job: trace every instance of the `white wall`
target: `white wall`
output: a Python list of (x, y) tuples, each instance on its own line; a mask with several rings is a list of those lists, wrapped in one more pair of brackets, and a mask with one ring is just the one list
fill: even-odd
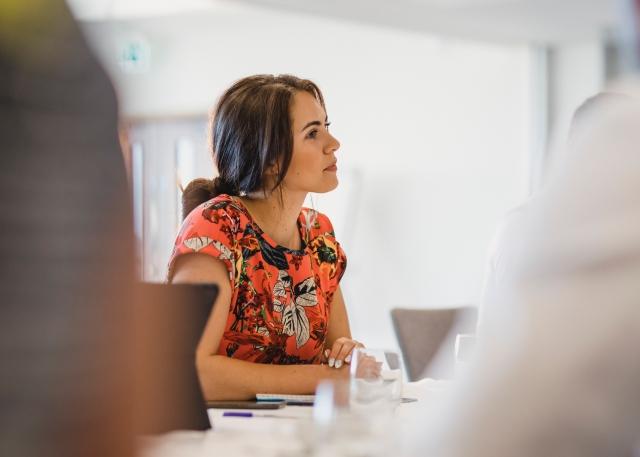
[[(480, 291), (486, 247), (501, 214), (524, 199), (528, 183), (528, 156), (531, 139), (531, 54), (528, 48), (446, 41), (430, 36), (228, 4), (214, 13), (106, 24), (97, 22), (87, 26), (117, 83), (125, 116), (148, 117), (205, 114), (216, 98), (231, 82), (247, 74), (288, 72), (316, 80), (325, 94), (333, 132), (343, 143), (338, 155), (342, 186), (332, 194), (314, 197), (315, 206), (332, 217), (349, 258), (349, 267), (343, 283), (355, 337), (372, 346), (396, 346), (388, 311), (394, 306), (431, 307), (477, 303)], [(124, 74), (116, 64), (119, 42), (140, 39), (147, 41), (150, 51), (149, 70), (141, 74)], [(172, 243), (173, 223), (159, 224), (168, 243)], [(208, 167), (200, 174), (210, 176)]]
[(601, 91), (605, 83), (605, 49), (603, 36), (596, 35), (576, 42), (565, 42), (552, 47), (549, 56), (549, 111), (550, 145), (544, 171), (546, 175), (557, 161), (562, 159), (562, 152), (568, 135), (571, 122), (575, 111), (585, 100)]

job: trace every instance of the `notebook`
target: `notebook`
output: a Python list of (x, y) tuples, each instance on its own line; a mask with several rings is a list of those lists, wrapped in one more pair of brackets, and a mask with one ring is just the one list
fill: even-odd
[(315, 395), (282, 394), (264, 393), (256, 393), (256, 399), (260, 402), (283, 401), (289, 405), (313, 405), (315, 399)]
[[(272, 402), (277, 403), (283, 401), (289, 405), (313, 405), (315, 400), (315, 395), (306, 395), (284, 394), (276, 394), (260, 393), (255, 395), (258, 402)], [(401, 403), (408, 403), (417, 402), (418, 398), (405, 397), (401, 397)]]

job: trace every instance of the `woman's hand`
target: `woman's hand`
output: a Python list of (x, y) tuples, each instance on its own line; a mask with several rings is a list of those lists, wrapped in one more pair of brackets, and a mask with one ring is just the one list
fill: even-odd
[(382, 362), (377, 362), (375, 358), (369, 355), (365, 355), (358, 360), (358, 361), (354, 376), (357, 378), (371, 380), (380, 378), (382, 369)]
[(325, 349), (324, 354), (326, 360), (329, 367), (332, 367), (337, 369), (341, 368), (344, 364), (349, 364), (351, 361), (353, 349), (365, 347), (359, 342), (346, 337), (340, 337), (335, 340), (331, 348)]

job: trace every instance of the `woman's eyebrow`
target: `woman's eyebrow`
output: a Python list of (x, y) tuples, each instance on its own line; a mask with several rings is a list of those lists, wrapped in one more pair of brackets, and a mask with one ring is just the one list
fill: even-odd
[[(300, 130), (301, 132), (305, 130), (309, 127), (314, 126), (318, 126), (323, 125), (323, 123), (317, 120), (315, 120), (308, 123)], [(328, 120), (328, 116), (326, 117), (325, 118), (325, 124), (326, 124)]]

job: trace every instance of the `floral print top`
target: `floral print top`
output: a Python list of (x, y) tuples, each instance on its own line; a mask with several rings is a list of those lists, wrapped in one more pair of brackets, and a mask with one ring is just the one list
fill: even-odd
[(303, 208), (297, 221), (302, 240), (302, 250), (293, 250), (277, 245), (255, 222), (240, 200), (222, 194), (194, 209), (186, 218), (177, 237), (169, 265), (169, 281), (171, 279), (176, 258), (184, 254), (197, 252), (210, 255), (223, 261), (227, 268), (232, 291), (230, 311), (217, 354), (252, 362), (276, 364), (303, 364), (320, 363), (326, 336), (332, 298), (346, 267), (346, 255), (336, 239), (329, 218), (315, 210)]

